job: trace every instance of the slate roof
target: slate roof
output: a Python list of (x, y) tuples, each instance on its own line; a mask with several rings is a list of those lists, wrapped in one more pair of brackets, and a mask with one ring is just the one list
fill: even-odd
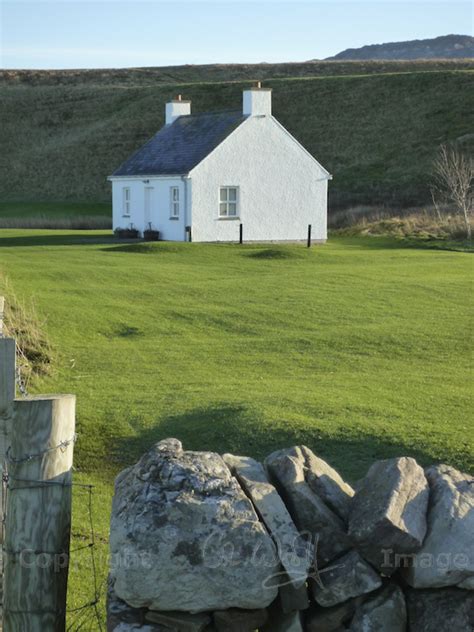
[(125, 161), (112, 175), (116, 176), (139, 175), (179, 175), (186, 174), (201, 161), (247, 118), (240, 111), (223, 111), (180, 116), (172, 124), (165, 126), (158, 132), (134, 154)]

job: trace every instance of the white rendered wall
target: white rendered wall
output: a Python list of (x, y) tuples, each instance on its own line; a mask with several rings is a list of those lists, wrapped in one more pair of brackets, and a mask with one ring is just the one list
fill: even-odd
[[(239, 223), (243, 224), (243, 241), (267, 241), (304, 240), (307, 236), (308, 224), (312, 224), (312, 239), (325, 240), (327, 236), (327, 174), (309, 154), (270, 116), (252, 116), (242, 124), (202, 162), (192, 170), (192, 241), (237, 241), (239, 236)], [(219, 186), (239, 186), (240, 217), (236, 219), (220, 219), (218, 215)]]
[(190, 115), (191, 111), (191, 102), (189, 101), (174, 100), (165, 104), (165, 124), (168, 125), (173, 123), (175, 119), (181, 116), (186, 115)]
[(243, 91), (243, 114), (252, 116), (259, 115), (271, 115), (272, 97), (272, 93), (271, 89), (254, 88), (252, 89)]
[[(153, 229), (159, 230), (161, 239), (173, 241), (185, 241), (186, 216), (185, 207), (186, 200), (185, 183), (180, 177), (168, 178), (156, 178), (151, 177), (142, 179), (112, 179), (113, 228), (127, 228), (131, 224), (142, 233), (147, 227), (145, 217), (145, 187), (152, 187), (150, 202), (150, 219)], [(180, 212), (179, 219), (170, 219), (171, 210), (170, 203), (170, 188), (174, 186), (178, 186), (180, 193)], [(123, 190), (126, 186), (130, 188), (130, 218), (123, 215)]]

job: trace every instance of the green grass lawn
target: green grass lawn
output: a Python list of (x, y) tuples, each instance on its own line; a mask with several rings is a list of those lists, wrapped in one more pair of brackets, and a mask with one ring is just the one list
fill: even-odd
[[(72, 392), (77, 394), (76, 481), (94, 483), (94, 521), (97, 533), (100, 575), (104, 575), (113, 476), (159, 439), (175, 435), (187, 448), (237, 452), (261, 458), (276, 448), (304, 442), (351, 481), (360, 478), (375, 459), (404, 454), (415, 456), (423, 465), (442, 460), (465, 470), (474, 471), (470, 345), (472, 301), (471, 254), (409, 247), (391, 238), (337, 237), (322, 247), (177, 244), (118, 244), (106, 232), (36, 231), (1, 231), (0, 236), (0, 269), (20, 298), (33, 297), (55, 351), (53, 374), (32, 384), (32, 392)], [(76, 607), (90, 599), (93, 592), (88, 549), (73, 554), (69, 607)], [(75, 488), (73, 549), (88, 541), (87, 491)]]

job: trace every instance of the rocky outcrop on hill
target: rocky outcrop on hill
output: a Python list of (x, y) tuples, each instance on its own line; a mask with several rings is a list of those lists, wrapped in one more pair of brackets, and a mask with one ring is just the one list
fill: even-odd
[(157, 444), (134, 465), (117, 476), (111, 523), (111, 562), (107, 608), (107, 632), (342, 632), (405, 632), (472, 631), (474, 624), (474, 553), (473, 549), (474, 479), (443, 464), (423, 470), (414, 459), (404, 457), (376, 462), (355, 490), (332, 468), (304, 445), (272, 453), (263, 465), (249, 457), (185, 451), (177, 439), (169, 439)]
[(367, 45), (360, 48), (353, 48), (347, 49), (332, 57), (327, 58), (326, 61), (333, 61), (338, 60), (342, 61), (381, 60), (404, 60), (474, 58), (474, 37), (467, 35), (447, 35), (430, 39), (414, 40), (371, 45)]

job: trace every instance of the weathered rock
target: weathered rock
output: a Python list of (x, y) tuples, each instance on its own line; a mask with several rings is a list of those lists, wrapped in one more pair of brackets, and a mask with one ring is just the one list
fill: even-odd
[(279, 590), (279, 599), (281, 610), (285, 613), (290, 613), (296, 611), (302, 611), (309, 608), (309, 602), (308, 589), (306, 584), (296, 589), (289, 583), (285, 583), (284, 585), (280, 585)]
[(306, 632), (338, 632), (341, 630), (346, 630), (346, 625), (351, 619), (357, 607), (361, 601), (361, 598), (354, 598), (332, 607), (325, 608), (315, 605), (311, 609), (307, 614), (305, 621), (305, 628)]
[(439, 588), (441, 589), (407, 590), (408, 632), (472, 632), (474, 628), (474, 592), (455, 588)]
[(160, 624), (172, 630), (176, 630), (179, 632), (203, 632), (211, 622), (211, 616), (205, 613), (192, 614), (181, 612), (162, 612), (148, 611), (145, 616), (146, 621)]
[(437, 465), (427, 469), (426, 474), (430, 487), (430, 502), (428, 516), (428, 531), (422, 547), (413, 558), (411, 568), (404, 571), (405, 580), (414, 587), (419, 588), (440, 587), (458, 584), (462, 587), (474, 589), (474, 478), (446, 465)]
[(350, 599), (375, 590), (381, 586), (382, 582), (379, 576), (367, 562), (355, 551), (352, 551), (335, 560), (325, 568), (319, 571), (320, 575), (320, 582), (313, 580), (310, 583), (316, 603), (324, 607), (331, 607)]
[(107, 632), (115, 632), (116, 629), (120, 624), (135, 625), (139, 626), (143, 624), (145, 620), (144, 618), (145, 610), (133, 608), (118, 597), (113, 589), (112, 583), (109, 577), (108, 582), (106, 600), (107, 624)]
[(407, 616), (404, 596), (400, 588), (394, 584), (389, 584), (379, 592), (365, 600), (356, 611), (349, 628), (350, 632), (378, 632), (382, 630), (385, 632), (406, 632)]
[(351, 505), (351, 500), (354, 495), (354, 491), (350, 485), (345, 482), (336, 470), (323, 460), (315, 455), (310, 449), (305, 446), (301, 446), (300, 449), (305, 461), (305, 479), (310, 487), (327, 505), (327, 506), (347, 523)]
[(252, 632), (256, 629), (265, 624), (268, 619), (268, 614), (266, 609), (256, 610), (248, 610), (230, 609), (225, 611), (218, 611), (213, 614), (214, 625), (217, 632)]
[(280, 608), (278, 602), (275, 602), (269, 610), (269, 619), (266, 625), (262, 626), (259, 632), (303, 632), (304, 630), (301, 615), (298, 611), (287, 613), (283, 613)]
[(458, 588), (463, 588), (469, 590), (474, 590), (474, 577), (472, 576), (457, 584)]
[(258, 513), (275, 541), (280, 561), (294, 587), (298, 588), (305, 584), (310, 566), (313, 560), (313, 549), (311, 543), (302, 539), (284, 503), (273, 485), (269, 482), (264, 468), (260, 463), (250, 458), (224, 454), (223, 458), (226, 463), (252, 501)]
[(350, 549), (351, 543), (345, 531), (345, 526), (341, 518), (338, 517), (310, 487), (305, 479), (305, 460), (299, 446), (285, 450), (274, 452), (266, 458), (265, 464), (270, 477), (283, 499), (298, 529), (312, 538), (317, 540), (317, 557), (319, 565), (323, 565), (342, 553)]
[(135, 607), (145, 606), (158, 611), (179, 610), (193, 613), (235, 607), (247, 609), (264, 608), (275, 599), (278, 589), (267, 580), (281, 571), (273, 541), (259, 520), (252, 505), (219, 455), (207, 452), (184, 452), (179, 441), (171, 439), (157, 444), (134, 466), (117, 477), (112, 512), (110, 543), (112, 559), (111, 574), (118, 597)]
[(352, 506), (349, 518), (349, 534), (364, 557), (386, 575), (390, 575), (397, 569), (392, 560), (394, 554), (415, 553), (421, 546), (426, 533), (426, 515), (429, 493), (428, 484), (422, 469), (413, 458), (403, 457), (375, 462), (370, 468), (360, 488), (356, 493), (352, 501)]

